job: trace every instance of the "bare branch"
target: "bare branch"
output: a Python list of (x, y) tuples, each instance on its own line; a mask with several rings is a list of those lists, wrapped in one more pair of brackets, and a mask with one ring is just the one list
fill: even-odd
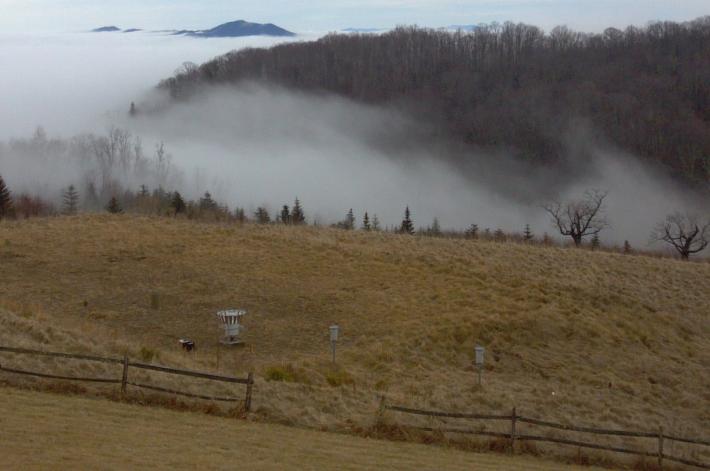
[(572, 238), (576, 246), (580, 246), (585, 237), (596, 235), (609, 225), (604, 213), (604, 201), (609, 193), (598, 190), (588, 190), (584, 195), (583, 199), (569, 202), (565, 204), (555, 201), (542, 206), (550, 214), (553, 223), (563, 236), (568, 236)]
[(665, 221), (658, 224), (651, 235), (651, 240), (664, 242), (672, 246), (680, 255), (682, 259), (688, 260), (690, 255), (701, 252), (710, 245), (710, 221), (701, 222), (697, 215), (687, 214), (677, 212), (668, 216)]

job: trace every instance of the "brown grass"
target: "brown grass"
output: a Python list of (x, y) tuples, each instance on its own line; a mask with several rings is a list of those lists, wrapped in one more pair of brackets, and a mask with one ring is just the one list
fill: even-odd
[(258, 469), (328, 469), (347, 470), (370, 469), (432, 469), (497, 471), (518, 470), (583, 470), (595, 471), (588, 467), (572, 467), (543, 460), (492, 454), (468, 453), (456, 450), (413, 444), (369, 439), (281, 426), (245, 422), (190, 413), (182, 413), (155, 408), (145, 408), (99, 400), (0, 388), (0, 421), (3, 437), (0, 441), (0, 454), (3, 468), (12, 469)]
[[(257, 417), (288, 424), (342, 431), (370, 428), (376, 419), (377, 394), (385, 394), (394, 402), (437, 409), (509, 412), (514, 405), (522, 415), (600, 426), (655, 430), (660, 424), (670, 433), (706, 437), (710, 410), (710, 265), (647, 257), (481, 241), (435, 239), (301, 227), (227, 226), (123, 215), (57, 218), (0, 223), (0, 323), (0, 343), (29, 345), (139, 357), (150, 352), (155, 362), (240, 374), (253, 369), (257, 375), (254, 402)], [(248, 308), (246, 347), (230, 349), (218, 345), (220, 330), (213, 313), (227, 307)], [(483, 389), (476, 387), (471, 362), (475, 343), (488, 347)], [(327, 327), (336, 321), (343, 327), (336, 370), (330, 363)], [(177, 339), (185, 336), (196, 339), (198, 349), (192, 356), (179, 351)], [(276, 367), (288, 373), (283, 381), (265, 380)], [(619, 441), (630, 446), (649, 446), (647, 442)], [(150, 307), (155, 293), (159, 296), (158, 310)], [(203, 391), (201, 382), (184, 386)], [(36, 367), (65, 367), (57, 362)], [(27, 360), (11, 356), (14, 365)], [(395, 422), (409, 419), (392, 415)]]

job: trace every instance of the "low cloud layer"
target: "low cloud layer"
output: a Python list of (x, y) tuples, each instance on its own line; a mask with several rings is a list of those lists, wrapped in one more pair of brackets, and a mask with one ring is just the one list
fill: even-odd
[[(590, 140), (584, 133), (570, 133), (570, 164), (567, 169), (532, 169), (503, 155), (454, 151), (447, 143), (430, 139), (427, 128), (414, 118), (392, 109), (360, 105), (334, 96), (316, 96), (248, 83), (237, 88), (214, 88), (189, 101), (121, 123), (136, 132), (170, 141), (176, 164), (194, 174), (195, 167), (219, 197), (233, 204), (251, 205), (266, 204), (274, 208), (298, 196), (317, 218), (330, 223), (341, 218), (350, 207), (360, 216), (367, 210), (388, 224), (397, 224), (407, 204), (412, 210), (418, 226), (428, 226), (436, 216), (444, 227), (462, 229), (473, 223), (493, 229), (520, 231), (527, 222), (539, 233), (554, 232), (540, 204), (551, 198), (568, 199), (579, 197), (589, 188), (608, 190), (608, 217), (613, 225), (604, 238), (609, 242), (622, 243), (626, 239), (645, 246), (650, 228), (668, 212), (697, 205), (690, 196), (659, 174), (644, 167), (631, 156)], [(587, 161), (573, 162), (581, 153)]]
[[(352, 207), (359, 219), (365, 211), (377, 215), (384, 226), (399, 223), (406, 205), (411, 208), (417, 228), (429, 225), (436, 216), (445, 228), (463, 229), (475, 222), (479, 227), (519, 232), (528, 223), (538, 235), (555, 232), (540, 205), (551, 198), (564, 200), (580, 196), (588, 188), (609, 190), (607, 205), (611, 228), (601, 235), (604, 242), (621, 244), (625, 240), (645, 248), (651, 228), (673, 210), (708, 207), (667, 179), (605, 143), (593, 141), (580, 123), (565, 131), (570, 162), (566, 169), (532, 169), (501, 154), (463, 151), (445, 141), (434, 139), (419, 118), (391, 108), (360, 105), (334, 96), (311, 95), (258, 84), (210, 89), (186, 103), (172, 104), (151, 87), (186, 60), (199, 62), (236, 46), (267, 44), (274, 40), (220, 41), (145, 35), (79, 36), (95, 43), (80, 44), (75, 36), (38, 38), (35, 43), (5, 38), (0, 58), (16, 65), (18, 76), (0, 76), (0, 91), (3, 107), (0, 117), (0, 140), (30, 136), (36, 124), (44, 125), (50, 135), (68, 137), (89, 132), (104, 134), (110, 125), (126, 129), (141, 140), (146, 157), (151, 160), (155, 144), (164, 141), (176, 170), (169, 183), (193, 199), (208, 190), (225, 204), (253, 209), (262, 204), (273, 210), (300, 197), (311, 221), (335, 223)], [(64, 149), (60, 160), (14, 152), (0, 146), (0, 171), (14, 188), (57, 196), (61, 188), (85, 175), (90, 161)], [(154, 172), (125, 171), (120, 181), (136, 190), (140, 184), (155, 185), (159, 179)], [(136, 118), (126, 113), (131, 100), (140, 104)]]
[(214, 39), (207, 40), (164, 34), (142, 32), (138, 33), (66, 33), (42, 35), (34, 34), (0, 34), (0, 62), (4, 70), (0, 77), (0, 139), (5, 140), (13, 137), (30, 135), (38, 125), (42, 125), (52, 134), (70, 135), (91, 131), (103, 131), (115, 117), (125, 113), (129, 108), (130, 102), (173, 72), (185, 62), (201, 63), (230, 50), (246, 47), (264, 47), (285, 41), (278, 38), (261, 37)]

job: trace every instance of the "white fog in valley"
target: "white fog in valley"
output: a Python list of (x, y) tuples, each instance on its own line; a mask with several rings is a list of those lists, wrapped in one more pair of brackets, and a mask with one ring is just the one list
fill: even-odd
[[(69, 135), (92, 131), (103, 131), (114, 117), (126, 112), (131, 101), (171, 74), (185, 62), (201, 63), (232, 50), (247, 47), (264, 47), (283, 42), (283, 38), (260, 37), (203, 39), (149, 32), (127, 33), (110, 33), (0, 34), (0, 63), (4, 72), (0, 75), (0, 139), (30, 135), (38, 125), (44, 126), (51, 135)], [(300, 37), (295, 40), (308, 39), (312, 37)]]
[[(540, 206), (548, 198), (575, 198), (591, 187), (609, 191), (607, 213), (612, 227), (601, 235), (604, 242), (621, 244), (625, 239), (639, 247), (646, 247), (650, 229), (668, 213), (701, 205), (667, 179), (635, 163), (634, 158), (602, 143), (588, 142), (584, 132), (570, 132), (570, 158), (575, 159), (575, 148), (582, 146), (596, 158), (573, 177), (546, 170), (533, 171), (503, 155), (466, 154), (466, 169), (446, 163), (454, 152), (446, 142), (431, 142), (418, 118), (390, 108), (360, 105), (334, 96), (315, 96), (254, 83), (235, 87), (211, 89), (185, 103), (170, 105), (154, 86), (186, 61), (200, 63), (235, 48), (268, 46), (284, 39), (197, 39), (149, 33), (129, 34), (120, 33), (102, 34), (74, 33), (48, 36), (0, 36), (0, 61), (7, 72), (0, 75), (0, 141), (31, 137), (37, 125), (43, 127), (49, 137), (65, 140), (87, 133), (106, 134), (113, 126), (131, 132), (132, 139), (140, 138), (144, 154), (151, 156), (157, 142), (164, 142), (175, 170), (163, 183), (193, 199), (208, 190), (222, 203), (252, 210), (262, 205), (274, 211), (300, 197), (310, 221), (328, 224), (340, 220), (351, 207), (360, 220), (364, 211), (377, 215), (384, 226), (398, 224), (406, 205), (411, 208), (416, 227), (428, 226), (436, 216), (444, 228), (463, 229), (475, 222), (479, 227), (518, 232), (529, 223), (536, 234), (556, 233)], [(65, 150), (35, 155), (10, 151), (12, 146), (0, 144), (0, 172), (14, 192), (25, 191), (58, 200), (62, 189), (92, 173), (85, 160)], [(158, 185), (159, 178), (139, 169), (121, 175), (121, 183), (136, 190), (141, 184)], [(131, 101), (138, 103), (138, 116), (127, 116)]]

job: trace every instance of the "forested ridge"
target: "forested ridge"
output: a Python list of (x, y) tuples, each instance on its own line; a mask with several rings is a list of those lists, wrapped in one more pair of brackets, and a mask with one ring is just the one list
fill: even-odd
[(601, 34), (579, 33), (562, 26), (546, 32), (534, 26), (513, 23), (482, 25), (470, 34), (403, 26), (383, 35), (331, 34), (316, 41), (285, 44), (266, 49), (249, 49), (232, 52), (199, 66), (187, 65), (177, 74), (159, 84), (176, 99), (186, 99), (204, 84), (229, 84), (247, 80), (257, 80), (303, 90), (331, 92), (370, 104), (408, 104), (421, 111), (416, 117), (472, 148), (502, 150), (531, 163), (547, 164), (564, 161), (572, 151), (565, 134), (575, 122), (585, 122), (597, 138), (654, 163), (660, 164), (681, 180), (706, 189), (710, 181), (710, 15), (686, 23), (656, 22), (643, 28), (607, 29)]

